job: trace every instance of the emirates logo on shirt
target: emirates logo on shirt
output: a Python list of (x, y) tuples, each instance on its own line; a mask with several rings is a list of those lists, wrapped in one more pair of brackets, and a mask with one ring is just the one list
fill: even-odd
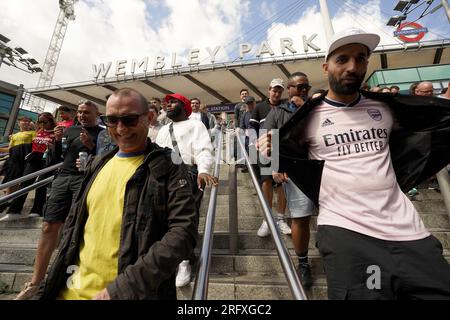
[(382, 120), (382, 116), (381, 112), (377, 109), (371, 109), (367, 110), (368, 113), (371, 118), (376, 121), (380, 121)]

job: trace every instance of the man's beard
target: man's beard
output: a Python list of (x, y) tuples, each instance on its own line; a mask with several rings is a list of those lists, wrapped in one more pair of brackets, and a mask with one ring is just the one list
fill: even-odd
[(359, 77), (355, 75), (352, 77), (357, 79), (357, 81), (351, 84), (344, 85), (336, 78), (330, 73), (328, 75), (329, 84), (332, 91), (338, 94), (345, 95), (351, 95), (357, 92), (360, 88), (365, 76), (365, 74), (358, 78)]
[(175, 107), (171, 110), (167, 110), (166, 113), (168, 118), (172, 120), (176, 120), (181, 116), (183, 112), (184, 106), (182, 103), (178, 103), (176, 107)]

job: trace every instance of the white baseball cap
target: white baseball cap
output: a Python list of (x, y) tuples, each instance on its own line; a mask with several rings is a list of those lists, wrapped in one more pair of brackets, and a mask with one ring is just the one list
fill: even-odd
[(276, 78), (272, 80), (270, 84), (270, 88), (273, 88), (278, 86), (279, 87), (283, 87), (281, 88), (285, 89), (284, 82), (283, 80), (279, 78)]
[(372, 33), (368, 33), (360, 29), (355, 28), (351, 28), (342, 31), (334, 35), (327, 50), (325, 58), (326, 62), (328, 60), (328, 56), (337, 49), (343, 46), (350, 44), (362, 44), (369, 48), (370, 54), (377, 47), (380, 41), (380, 36), (376, 34)]

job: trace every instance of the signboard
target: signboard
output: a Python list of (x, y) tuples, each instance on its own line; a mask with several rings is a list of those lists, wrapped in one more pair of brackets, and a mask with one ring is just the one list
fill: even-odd
[(227, 112), (225, 113), (233, 112), (236, 104), (234, 103), (230, 104), (228, 104), (214, 105), (208, 106), (208, 111), (211, 113), (218, 113)]
[[(125, 78), (127, 74), (135, 75), (137, 73), (142, 73), (146, 75), (153, 71), (155, 75), (165, 69), (171, 69), (176, 70), (183, 67), (194, 67), (200, 65), (200, 49), (190, 49), (185, 59), (188, 62), (184, 65), (181, 63), (179, 55), (175, 52), (168, 56), (158, 56), (153, 59), (146, 57), (141, 59), (123, 60), (119, 60), (114, 63), (112, 61), (92, 66), (94, 80), (105, 79), (109, 76), (113, 75), (118, 78)], [(272, 47), (267, 40), (262, 42), (259, 46), (255, 46), (249, 43), (241, 43), (239, 46), (238, 56), (241, 61), (248, 55), (253, 55), (257, 58), (261, 58), (268, 55), (274, 57), (275, 53)], [(283, 56), (288, 53), (297, 55), (298, 51), (292, 38), (281, 38), (279, 44), (281, 53)], [(322, 50), (312, 41), (317, 37), (317, 33), (310, 36), (302, 35), (299, 42), (305, 53), (312, 49), (316, 52)], [(217, 46), (213, 49), (209, 47), (204, 49), (208, 54), (210, 62), (213, 66), (217, 63), (216, 58), (219, 52), (225, 49), (221, 46)]]
[[(423, 27), (423, 26), (415, 22), (407, 22), (400, 24), (399, 28), (394, 32), (394, 36), (398, 37), (400, 39), (405, 42), (417, 42), (421, 40), (425, 35), (428, 31), (428, 29)], [(413, 37), (410, 36), (413, 35)]]

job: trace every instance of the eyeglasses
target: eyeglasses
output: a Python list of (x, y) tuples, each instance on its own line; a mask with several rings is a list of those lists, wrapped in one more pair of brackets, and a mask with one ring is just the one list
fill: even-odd
[(145, 113), (137, 114), (133, 114), (121, 116), (117, 116), (109, 115), (111, 116), (105, 115), (101, 115), (100, 118), (104, 125), (108, 127), (115, 127), (118, 125), (119, 119), (123, 125), (127, 127), (134, 127), (138, 124), (140, 116), (141, 116), (148, 113), (146, 111)]
[(416, 89), (416, 92), (419, 92), (425, 94), (430, 94), (434, 93), (434, 90), (420, 90)]
[(306, 83), (301, 83), (303, 84), (291, 85), (291, 87), (294, 87), (298, 90), (296, 91), (309, 90), (311, 89), (311, 86), (310, 85)]

